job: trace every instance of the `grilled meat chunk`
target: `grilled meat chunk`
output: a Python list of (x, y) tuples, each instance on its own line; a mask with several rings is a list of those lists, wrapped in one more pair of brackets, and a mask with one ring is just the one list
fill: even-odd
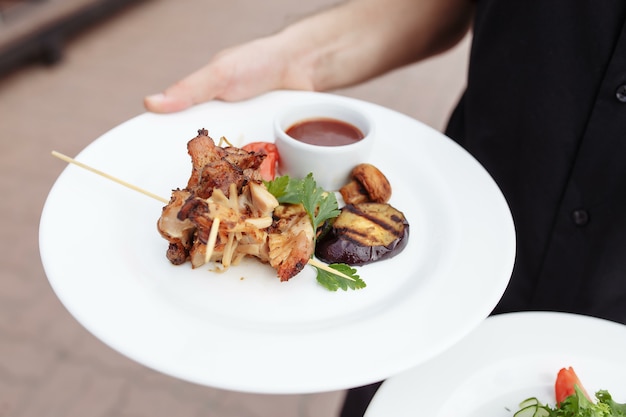
[(308, 262), (314, 251), (314, 231), (310, 219), (303, 206), (299, 204), (297, 205), (291, 204), (278, 206), (274, 213), (274, 217), (275, 221), (270, 229), (268, 244), (269, 244), (269, 262), (276, 270), (281, 281), (286, 281), (300, 272)]
[(192, 162), (192, 171), (186, 188), (174, 190), (170, 202), (165, 206), (157, 223), (158, 230), (169, 243), (166, 257), (174, 264), (179, 265), (189, 260), (194, 269), (210, 262), (220, 262), (224, 268), (237, 263), (245, 256), (253, 256), (275, 268), (281, 281), (286, 281), (300, 272), (313, 254), (314, 236), (310, 219), (301, 206), (281, 206), (261, 181), (259, 168), (266, 155), (230, 146), (226, 147), (217, 146), (206, 130), (200, 129), (196, 137), (189, 141), (187, 146)]

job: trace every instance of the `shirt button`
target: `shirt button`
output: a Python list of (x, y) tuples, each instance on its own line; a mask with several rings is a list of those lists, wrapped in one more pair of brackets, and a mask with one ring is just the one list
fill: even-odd
[(626, 84), (622, 84), (624, 85), (619, 86), (616, 91), (616, 98), (621, 102), (626, 103)]
[(589, 214), (586, 210), (580, 209), (572, 211), (572, 219), (575, 225), (580, 226), (584, 226), (588, 224), (589, 220)]

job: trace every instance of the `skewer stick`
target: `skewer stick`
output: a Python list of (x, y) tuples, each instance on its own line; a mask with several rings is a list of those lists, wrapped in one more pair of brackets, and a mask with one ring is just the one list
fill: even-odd
[[(108, 179), (113, 181), (130, 189), (141, 193), (166, 204), (170, 201), (166, 199), (139, 187), (108, 174), (76, 160), (68, 156), (53, 150), (52, 155), (64, 161), (75, 165)], [(213, 251), (220, 222), (218, 217), (214, 222), (210, 231), (209, 241), (207, 244), (207, 251), (211, 250), (206, 257), (207, 263)], [(323, 263), (312, 258), (307, 262), (313, 266), (352, 281), (356, 281), (353, 278), (334, 269)]]
[(169, 200), (152, 193), (120, 179), (112, 176), (104, 172), (98, 170), (74, 159), (70, 157), (60, 153), (56, 151), (52, 151), (52, 155), (64, 161), (78, 166), (115, 182), (126, 187), (139, 192), (150, 197), (166, 204), (170, 201)]
[(355, 279), (345, 274), (330, 267), (326, 264), (319, 261), (313, 258), (309, 258), (308, 264), (336, 275), (349, 280), (351, 281), (355, 281)]

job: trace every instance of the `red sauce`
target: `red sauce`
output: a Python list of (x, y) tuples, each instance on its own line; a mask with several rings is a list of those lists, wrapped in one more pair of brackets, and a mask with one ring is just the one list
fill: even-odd
[(356, 127), (348, 123), (339, 120), (327, 118), (321, 118), (317, 119), (312, 119), (299, 122), (287, 129), (286, 133), (290, 136), (304, 143), (322, 146), (341, 146), (355, 143), (364, 138), (363, 133)]

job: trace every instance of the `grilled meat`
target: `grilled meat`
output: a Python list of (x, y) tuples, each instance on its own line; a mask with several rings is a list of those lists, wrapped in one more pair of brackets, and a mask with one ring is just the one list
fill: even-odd
[(260, 153), (250, 152), (237, 148), (217, 146), (206, 130), (200, 129), (196, 137), (189, 141), (187, 146), (192, 162), (192, 171), (186, 188), (174, 190), (170, 202), (165, 206), (157, 223), (158, 230), (169, 243), (167, 258), (174, 264), (179, 265), (189, 260), (194, 269), (210, 262), (220, 262), (225, 268), (237, 263), (245, 256), (253, 256), (275, 268), (281, 281), (286, 281), (300, 272), (313, 253), (313, 232), (311, 223), (304, 210), (280, 206), (274, 196), (267, 191), (260, 178), (259, 168), (266, 155)]
[(274, 212), (274, 217), (275, 221), (271, 227), (268, 241), (269, 249), (269, 263), (275, 268), (281, 281), (285, 281), (300, 272), (308, 262), (314, 251), (314, 240), (315, 234), (309, 217), (302, 205), (292, 205), (282, 205), (276, 208)]

